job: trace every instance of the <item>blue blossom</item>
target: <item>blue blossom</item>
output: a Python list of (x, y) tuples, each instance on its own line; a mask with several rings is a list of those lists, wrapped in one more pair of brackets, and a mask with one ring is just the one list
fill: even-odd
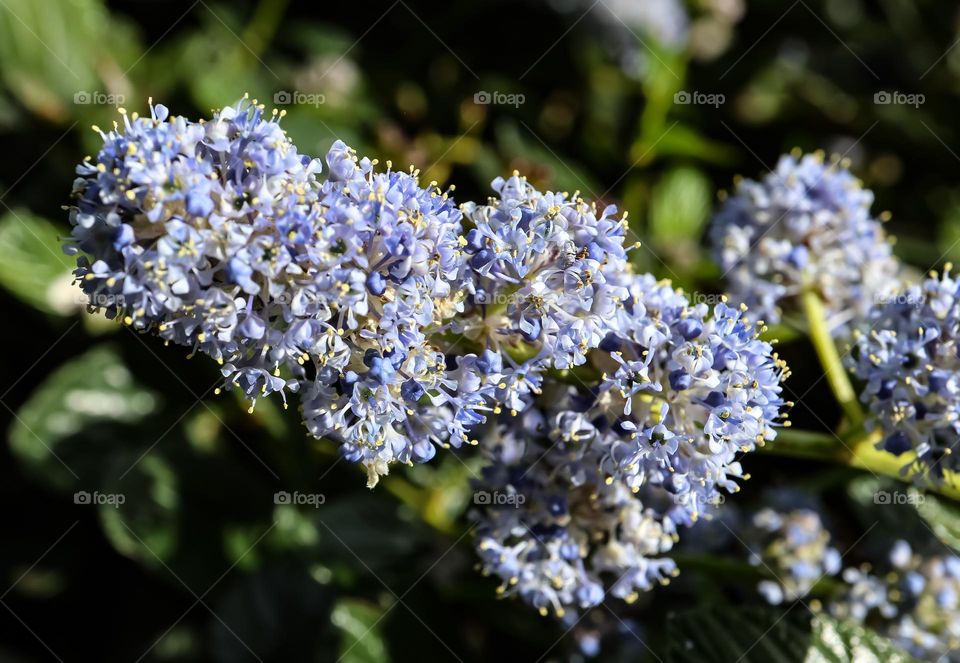
[[(671, 548), (675, 537), (669, 525), (643, 503), (624, 482), (611, 480), (602, 473), (604, 447), (599, 443), (601, 434), (583, 415), (570, 410), (552, 411), (530, 409), (523, 415), (502, 421), (483, 444), (491, 460), (478, 487), (482, 507), (473, 514), (476, 522), (476, 545), (484, 573), (500, 579), (499, 595), (517, 595), (545, 615), (552, 613), (562, 618), (568, 610), (582, 610), (602, 604), (607, 594), (631, 602), (659, 583), (666, 584), (677, 571), (673, 560), (660, 556)], [(552, 398), (571, 405), (572, 395), (554, 394)]]
[(774, 576), (758, 583), (758, 591), (772, 605), (804, 598), (818, 581), (826, 577), (836, 575), (841, 570), (841, 554), (832, 544), (830, 534), (824, 526), (819, 513), (815, 509), (801, 508), (781, 511), (771, 508), (765, 508), (754, 513), (745, 534), (750, 550), (749, 563)]
[(873, 196), (840, 162), (825, 163), (821, 154), (782, 156), (775, 169), (760, 181), (739, 180), (734, 194), (726, 199), (712, 226), (710, 236), (719, 263), (724, 272), (733, 301), (746, 303), (754, 315), (774, 324), (780, 322), (783, 311), (791, 312), (803, 287), (814, 288), (824, 301), (834, 334), (846, 333), (849, 322), (863, 318), (873, 300), (897, 288), (898, 265), (880, 222), (870, 214)]
[(960, 661), (960, 558), (953, 554), (926, 556), (914, 552), (906, 541), (898, 540), (891, 547), (887, 559), (876, 568), (845, 569), (843, 577), (848, 586), (840, 597), (831, 602), (828, 610), (836, 616), (868, 623), (920, 660)]
[(721, 303), (711, 311), (703, 304), (691, 306), (682, 293), (646, 274), (624, 281), (630, 293), (605, 344), (612, 349), (608, 360), (598, 354), (597, 361), (604, 370), (598, 400), (608, 417), (617, 414), (615, 429), (620, 438), (611, 445), (610, 472), (636, 486), (644, 482), (661, 487), (673, 496), (674, 506), (668, 515), (678, 525), (691, 525), (703, 512), (723, 499), (722, 493), (739, 491), (737, 480), (746, 478), (738, 458), (773, 439), (785, 405), (780, 384), (788, 373), (785, 364), (759, 336), (742, 309), (735, 309)]
[(847, 363), (864, 383), (861, 399), (868, 404), (872, 416), (868, 423), (883, 432), (877, 447), (898, 456), (905, 456), (904, 470), (915, 469), (919, 475), (941, 481), (945, 470), (958, 470), (958, 460), (953, 448), (960, 432), (960, 384), (957, 380), (960, 363), (957, 353), (958, 335), (960, 331), (960, 302), (957, 297), (960, 284), (951, 276), (949, 264), (940, 278), (932, 277), (888, 299), (872, 309), (863, 330), (857, 330)]
[[(711, 314), (705, 306), (691, 306), (681, 292), (649, 276), (620, 275), (617, 281), (629, 294), (609, 325), (602, 349), (590, 353), (590, 365), (607, 370), (597, 385), (581, 384), (582, 389), (551, 383), (532, 396), (523, 415), (502, 418), (480, 445), (491, 459), (480, 485), (485, 494), (520, 495), (525, 499), (507, 506), (492, 502), (477, 511), (477, 540), (484, 571), (502, 579), (501, 592), (519, 595), (543, 612), (591, 608), (607, 593), (630, 601), (672, 575), (676, 568), (663, 554), (670, 550), (681, 526), (689, 526), (721, 500), (723, 491), (736, 491), (738, 479), (746, 478), (738, 461), (740, 455), (773, 438), (783, 406), (779, 388), (786, 369), (767, 343), (760, 342), (740, 311), (721, 305)], [(680, 390), (669, 383), (678, 370), (691, 377)]]
[(538, 191), (516, 172), (510, 179), (497, 178), (492, 185), (500, 197), (483, 206), (468, 202), (463, 207), (466, 218), (473, 226), (467, 234), (464, 250), (471, 273), (467, 311), (480, 320), (462, 330), (467, 337), (485, 332), (493, 347), (522, 343), (533, 344), (537, 352), (530, 365), (546, 363), (560, 370), (585, 363), (587, 353), (598, 346), (605, 337), (610, 322), (626, 292), (610, 278), (627, 270), (625, 243), (626, 218), (615, 218), (616, 209), (613, 205), (600, 210), (575, 195)]

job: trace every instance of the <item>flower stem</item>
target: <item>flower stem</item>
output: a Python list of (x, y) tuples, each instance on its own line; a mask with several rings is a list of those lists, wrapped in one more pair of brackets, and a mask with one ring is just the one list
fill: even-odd
[(832, 338), (827, 322), (822, 301), (816, 291), (809, 287), (805, 287), (801, 296), (807, 319), (810, 337), (832, 392), (843, 410), (850, 426), (855, 427), (862, 423), (863, 413), (856, 395)]
[(798, 458), (803, 458), (843, 464), (881, 476), (890, 477), (945, 496), (960, 501), (960, 490), (956, 476), (946, 472), (942, 481), (936, 482), (919, 481), (915, 472), (902, 470), (910, 465), (913, 458), (912, 452), (897, 456), (876, 448), (876, 444), (882, 436), (882, 431), (875, 431), (847, 443), (842, 442), (835, 435), (784, 428), (779, 430), (775, 440), (759, 449), (764, 452)]

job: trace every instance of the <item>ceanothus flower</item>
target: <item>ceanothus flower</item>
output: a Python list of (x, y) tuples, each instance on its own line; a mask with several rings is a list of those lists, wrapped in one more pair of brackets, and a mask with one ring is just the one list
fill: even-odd
[(903, 470), (915, 469), (920, 475), (935, 480), (942, 480), (944, 470), (956, 471), (960, 465), (954, 447), (960, 434), (960, 361), (958, 357), (958, 336), (960, 329), (959, 283), (950, 274), (951, 268), (948, 264), (941, 278), (932, 277), (877, 305), (870, 313), (863, 330), (856, 330), (847, 364), (865, 384), (861, 398), (868, 405), (872, 415), (867, 425), (879, 427), (883, 435), (877, 446), (897, 456), (912, 452)]
[(529, 366), (547, 364), (560, 370), (585, 363), (587, 352), (599, 346), (626, 291), (611, 280), (611, 275), (623, 274), (627, 268), (625, 244), (626, 218), (615, 218), (616, 207), (611, 205), (601, 211), (576, 195), (538, 191), (516, 172), (511, 178), (494, 180), (493, 189), (500, 195), (486, 205), (464, 204), (465, 219), (473, 226), (467, 234), (464, 248), (471, 274), (468, 309), (479, 320), (465, 324), (461, 332), (470, 339), (483, 334), (494, 347), (531, 344), (536, 352)]
[(392, 462), (425, 462), (435, 455), (435, 445), (457, 447), (470, 440), (468, 428), (484, 420), (483, 411), (491, 409), (492, 396), (502, 382), (501, 355), (488, 351), (450, 358), (434, 339), (462, 310), (464, 264), (461, 213), (446, 191), (420, 186), (415, 172), (375, 171), (373, 160), (357, 158), (350, 149), (338, 141), (326, 156), (331, 175), (323, 185), (319, 202), (321, 214), (315, 238), (320, 247), (314, 280), (317, 286), (311, 303), (326, 329), (317, 328), (313, 339), (326, 338), (324, 348), (312, 354), (316, 376), (304, 382), (301, 393), (305, 423), (313, 435), (341, 440), (344, 456), (365, 466), (372, 486)]
[(898, 540), (891, 547), (887, 561), (877, 569), (845, 569), (843, 577), (848, 586), (840, 597), (831, 602), (829, 610), (835, 616), (867, 623), (920, 660), (960, 662), (960, 558), (953, 554), (926, 556), (914, 552), (906, 541)]
[[(629, 292), (599, 349), (590, 354), (589, 365), (610, 371), (593, 381), (583, 383), (575, 370), (569, 376), (581, 389), (551, 383), (533, 396), (524, 414), (500, 419), (482, 446), (491, 459), (481, 484), (486, 506), (475, 515), (478, 525), (477, 544), (485, 572), (501, 578), (503, 593), (516, 593), (543, 612), (596, 606), (606, 592), (631, 600), (674, 573), (673, 563), (660, 556), (670, 550), (680, 526), (689, 526), (721, 500), (722, 492), (738, 490), (736, 479), (745, 478), (738, 457), (773, 437), (783, 403), (779, 391), (785, 368), (738, 311), (720, 304), (711, 315), (705, 305), (691, 306), (681, 293), (649, 276), (621, 275), (618, 281)], [(601, 576), (615, 580), (603, 585)]]
[(648, 275), (622, 279), (629, 294), (618, 313), (618, 319), (601, 347), (610, 354), (595, 354), (595, 364), (604, 370), (597, 401), (608, 418), (615, 418), (621, 438), (611, 444), (608, 472), (636, 487), (645, 482), (661, 487), (673, 497), (674, 506), (667, 515), (678, 525), (692, 525), (703, 511), (722, 500), (722, 491), (737, 492), (737, 480), (746, 478), (738, 459), (773, 438), (785, 405), (780, 384), (789, 375), (785, 365), (768, 343), (758, 338), (759, 330), (751, 325), (743, 309), (734, 309), (721, 302), (710, 312), (705, 304), (690, 305), (682, 293)]
[(751, 549), (748, 561), (765, 572), (771, 572), (775, 577), (761, 581), (758, 585), (758, 590), (769, 603), (775, 605), (804, 598), (817, 582), (826, 577), (837, 574), (841, 567), (841, 554), (831, 543), (831, 537), (816, 510), (803, 508), (781, 511), (771, 508), (764, 508), (753, 514), (747, 534), (747, 542)]
[(899, 268), (880, 222), (870, 214), (874, 195), (851, 174), (844, 163), (824, 163), (823, 156), (819, 154), (781, 156), (775, 170), (759, 181), (737, 180), (735, 194), (727, 198), (712, 225), (710, 237), (734, 301), (746, 303), (754, 315), (774, 324), (780, 322), (783, 309), (795, 308), (796, 299), (804, 288), (813, 288), (824, 301), (830, 327), (835, 335), (843, 334), (852, 320), (861, 319), (875, 299), (895, 289)]
[[(298, 153), (277, 122), (281, 113), (265, 119), (262, 107), (244, 100), (215, 114), (206, 124), (170, 116), (164, 105), (151, 106), (151, 117), (123, 114), (123, 126), (101, 134), (105, 145), (94, 159), (88, 158), (78, 167), (70, 218), (74, 229), (65, 251), (81, 254), (75, 275), (94, 307), (140, 332), (152, 331), (168, 342), (189, 346), (221, 362), (227, 382), (240, 386), (251, 400), (260, 395), (297, 389), (298, 361), (306, 351), (293, 340), (299, 333), (296, 309), (303, 296), (303, 281), (315, 257), (309, 239), (318, 221), (316, 174), (321, 170), (320, 162)], [(280, 376), (280, 367), (293, 368), (289, 376)]]
[(338, 441), (345, 456), (366, 466), (372, 485), (391, 462), (422, 462), (434, 456), (435, 445), (458, 446), (469, 439), (466, 429), (479, 422), (502, 381), (500, 355), (488, 351), (451, 358), (427, 339), (462, 309), (463, 243), (460, 211), (445, 191), (419, 185), (415, 173), (374, 172), (371, 160), (360, 160), (340, 141), (328, 153), (329, 178), (321, 183), (322, 162), (299, 154), (277, 122), (282, 113), (266, 119), (262, 107), (245, 99), (203, 123), (170, 117), (166, 107), (154, 105), (148, 118), (124, 114), (124, 125), (101, 135), (105, 144), (97, 156), (78, 166), (69, 253), (81, 253), (75, 275), (91, 301), (139, 332), (149, 332), (212, 357), (221, 364), (225, 387), (240, 388), (251, 401), (274, 392), (300, 392), (305, 424), (311, 433)]
[[(564, 616), (568, 610), (585, 610), (603, 603), (607, 593), (631, 603), (656, 584), (665, 584), (677, 573), (674, 561), (661, 555), (673, 546), (675, 535), (670, 525), (644, 503), (624, 481), (614, 481), (602, 472), (604, 450), (603, 435), (584, 414), (572, 410), (529, 408), (524, 414), (501, 421), (483, 443), (492, 463), (485, 469), (475, 497), (476, 546), (484, 574), (499, 577), (498, 595), (517, 595), (545, 615)], [(551, 400), (574, 407), (577, 396), (557, 392)]]

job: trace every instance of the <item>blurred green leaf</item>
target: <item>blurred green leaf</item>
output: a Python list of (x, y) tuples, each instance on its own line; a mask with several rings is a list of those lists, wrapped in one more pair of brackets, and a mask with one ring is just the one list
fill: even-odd
[(913, 502), (916, 506), (918, 512), (923, 520), (939, 540), (956, 551), (960, 553), (960, 506), (956, 503), (929, 493), (923, 495), (914, 489), (911, 494), (914, 498)]
[(652, 189), (648, 220), (648, 228), (651, 238), (666, 245), (681, 242), (696, 244), (710, 213), (712, 200), (712, 187), (708, 179), (698, 170), (686, 166), (669, 170)]
[(102, 474), (102, 459), (120, 442), (114, 434), (106, 434), (103, 426), (111, 424), (134, 424), (157, 409), (157, 399), (152, 392), (138, 385), (116, 351), (111, 346), (99, 346), (65, 364), (52, 373), (21, 407), (10, 429), (9, 436), (12, 451), (27, 472), (43, 483), (58, 488), (68, 490), (82, 480), (85, 484)]
[(51, 222), (23, 211), (10, 211), (0, 219), (0, 243), (4, 248), (5, 259), (0, 262), (0, 285), (28, 304), (44, 312), (59, 315), (70, 315), (80, 308), (82, 294), (72, 284), (72, 271), (74, 264), (62, 251), (59, 232)]
[(106, 475), (112, 478), (102, 486), (106, 494), (123, 498), (123, 504), (102, 503), (98, 507), (102, 527), (108, 539), (117, 551), (149, 567), (159, 567), (175, 553), (178, 541), (178, 517), (179, 497), (176, 474), (167, 462), (156, 454), (140, 456), (125, 452), (114, 458)]
[(342, 633), (338, 660), (344, 663), (384, 663), (389, 661), (387, 647), (380, 628), (379, 628), (384, 611), (375, 605), (354, 599), (344, 599), (337, 602), (331, 616), (331, 621)]
[(78, 103), (87, 104), (97, 85), (96, 54), (102, 52), (109, 15), (100, 0), (47, 0), (43, 3), (27, 0), (4, 0), (0, 17), (0, 75), (21, 103), (39, 115), (54, 121), (62, 121), (72, 114), (76, 94)]
[(744, 663), (821, 663), (864, 663), (870, 661), (889, 663), (913, 663), (914, 659), (879, 634), (852, 623), (842, 622), (823, 614), (812, 616), (806, 610), (786, 611), (782, 608), (721, 606), (690, 611), (669, 617), (667, 628), (668, 644), (667, 659), (669, 663), (728, 663), (735, 660)]

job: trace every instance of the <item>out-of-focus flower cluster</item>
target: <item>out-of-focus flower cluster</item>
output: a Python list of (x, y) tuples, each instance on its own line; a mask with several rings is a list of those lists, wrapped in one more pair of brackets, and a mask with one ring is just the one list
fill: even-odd
[(694, 306), (668, 284), (632, 274), (627, 261), (627, 222), (612, 206), (601, 209), (575, 195), (538, 191), (518, 174), (494, 181), (495, 199), (457, 206), (448, 192), (419, 182), (418, 173), (382, 169), (337, 141), (322, 161), (300, 154), (272, 115), (246, 99), (201, 123), (171, 116), (164, 106), (152, 106), (150, 117), (123, 114), (123, 124), (101, 134), (105, 147), (78, 167), (67, 251), (79, 254), (76, 277), (90, 301), (137, 332), (149, 332), (220, 362), (224, 387), (240, 389), (252, 401), (274, 393), (298, 396), (305, 426), (313, 436), (335, 440), (346, 458), (365, 466), (372, 486), (395, 463), (426, 462), (441, 448), (482, 443), (489, 462), (482, 484), (493, 498), (475, 512), (483, 569), (501, 578), (503, 593), (516, 593), (544, 612), (597, 606), (607, 593), (629, 600), (676, 573), (668, 552), (680, 527), (690, 525), (746, 478), (738, 457), (773, 438), (785, 404), (780, 395), (786, 368), (741, 308)]
[(920, 660), (960, 661), (960, 558), (951, 552), (941, 555), (926, 556), (916, 553), (905, 540), (897, 540), (891, 544), (885, 558), (875, 565), (849, 566), (841, 570), (842, 562), (817, 509), (808, 508), (785, 510), (765, 508), (753, 513), (752, 523), (762, 534), (763, 554), (752, 553), (750, 563), (763, 563), (761, 569), (772, 573), (776, 579), (762, 581), (757, 588), (767, 601), (773, 604), (805, 599), (818, 582), (827, 580), (826, 586), (817, 594), (827, 602), (810, 602), (810, 606), (820, 606), (836, 618), (866, 625), (884, 635)]
[(753, 514), (747, 534), (747, 541), (751, 551), (749, 562), (765, 571), (771, 571), (776, 578), (760, 581), (758, 590), (770, 604), (777, 604), (793, 601), (806, 595), (818, 581), (839, 572), (841, 564), (840, 552), (832, 546), (829, 532), (825, 529), (818, 512), (812, 509), (802, 508), (782, 512), (771, 508), (764, 508)]
[(872, 192), (864, 188), (841, 161), (825, 163), (821, 153), (804, 155), (784, 155), (774, 170), (760, 181), (739, 180), (733, 195), (727, 197), (711, 228), (711, 242), (734, 301), (746, 303), (754, 314), (771, 323), (779, 323), (783, 313), (793, 310), (804, 288), (812, 289), (822, 298), (834, 336), (846, 334), (853, 323), (865, 318), (872, 304), (897, 289), (899, 266), (880, 222), (871, 215)]
[(883, 432), (878, 447), (898, 456), (912, 451), (910, 463), (923, 475), (936, 480), (942, 479), (944, 470), (957, 471), (959, 461), (954, 449), (960, 430), (960, 361), (957, 344), (960, 333), (960, 301), (958, 295), (959, 283), (952, 277), (948, 266), (941, 278), (932, 277), (894, 296), (871, 311), (867, 328), (856, 333), (848, 362), (854, 372), (865, 384), (862, 396)]

